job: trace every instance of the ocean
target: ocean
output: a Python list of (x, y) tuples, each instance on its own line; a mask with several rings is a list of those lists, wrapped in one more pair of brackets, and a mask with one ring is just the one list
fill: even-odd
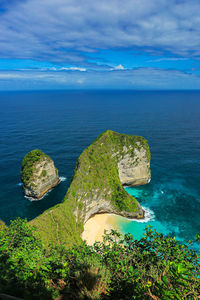
[[(40, 214), (48, 208), (62, 201), (69, 185), (77, 159), (81, 153), (99, 134), (108, 129), (127, 134), (140, 135), (147, 139), (151, 150), (151, 181), (148, 185), (131, 188), (127, 188), (128, 192), (137, 198), (140, 203), (148, 211), (148, 216), (144, 222), (121, 220), (118, 225), (122, 232), (130, 232), (136, 237), (142, 236), (145, 226), (150, 224), (160, 232), (173, 234), (180, 240), (193, 239), (196, 234), (200, 234), (200, 92), (196, 91), (46, 91), (35, 91), (33, 92), (0, 92), (0, 214), (0, 218), (8, 224), (10, 220), (19, 217), (26, 218), (30, 220)], [(30, 201), (24, 197), (20, 179), (20, 170), (22, 161), (25, 154), (35, 148), (41, 149), (53, 159), (62, 179), (61, 183), (51, 191), (40, 201)]]

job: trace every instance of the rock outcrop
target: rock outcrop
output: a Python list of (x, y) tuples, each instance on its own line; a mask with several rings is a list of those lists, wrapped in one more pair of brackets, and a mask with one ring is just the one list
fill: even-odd
[(48, 156), (40, 150), (35, 149), (29, 152), (24, 158), (22, 163), (21, 174), (21, 179), (23, 183), (24, 192), (26, 196), (39, 200), (44, 194), (59, 183), (60, 181), (58, 174), (58, 170), (55, 168), (53, 160)]
[[(82, 153), (78, 161), (75, 173), (76, 173), (69, 189), (68, 197), (73, 197), (73, 194), (76, 194), (75, 201), (82, 204), (83, 209), (79, 210), (78, 205), (74, 212), (76, 219), (80, 218), (84, 223), (93, 215), (99, 213), (113, 213), (130, 218), (144, 218), (144, 212), (138, 202), (124, 190), (123, 185), (134, 185), (145, 184), (150, 181), (150, 153), (148, 145), (145, 139), (141, 137), (131, 136), (121, 134), (108, 130), (101, 135), (97, 140)], [(82, 179), (81, 182), (77, 184), (77, 177)]]
[[(147, 141), (142, 137), (121, 134), (108, 130), (103, 133), (87, 148), (83, 152), (78, 159), (72, 180), (63, 203), (58, 205), (32, 221), (33, 224), (38, 226), (41, 235), (46, 240), (54, 242), (65, 242), (69, 245), (79, 239), (85, 222), (93, 215), (99, 213), (113, 213), (130, 218), (144, 218), (144, 212), (142, 208), (135, 198), (128, 194), (123, 187), (123, 185), (135, 185), (148, 183), (150, 180), (150, 151)], [(52, 234), (52, 230), (55, 230), (56, 234)]]
[(128, 151), (133, 149), (131, 144), (128, 149), (125, 145), (123, 149), (124, 156), (119, 159), (118, 165), (119, 177), (122, 184), (128, 186), (133, 186), (146, 184), (150, 181), (151, 177), (150, 170), (150, 161), (146, 149), (141, 142), (136, 142), (134, 149), (134, 156), (132, 157)]

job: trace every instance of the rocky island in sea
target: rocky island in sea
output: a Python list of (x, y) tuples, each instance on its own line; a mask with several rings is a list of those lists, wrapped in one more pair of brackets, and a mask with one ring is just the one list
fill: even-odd
[(58, 170), (56, 168), (52, 159), (47, 155), (40, 150), (36, 149), (29, 152), (24, 158), (22, 164), (21, 173), (20, 173), (23, 184), (24, 191), (26, 196), (30, 197), (36, 200), (38, 200), (48, 191), (59, 183), (60, 181), (58, 174)]
[[(150, 154), (147, 142), (141, 137), (124, 135), (110, 131), (106, 131), (95, 140), (79, 157), (71, 183), (63, 203), (49, 209), (27, 225), (27, 221), (19, 218), (15, 220), (8, 226), (0, 222), (0, 268), (1, 272), (0, 281), (0, 299), (20, 299), (6, 295), (18, 296), (22, 299), (137, 299), (190, 299), (197, 299), (200, 294), (200, 277), (199, 256), (191, 247), (192, 241), (184, 245), (176, 241), (174, 236), (161, 234), (151, 228), (146, 229), (146, 233), (142, 239), (136, 240), (129, 234), (122, 236), (119, 232), (113, 231), (105, 237), (104, 241), (96, 244), (91, 248), (81, 239), (83, 228), (94, 217), (101, 217), (103, 212), (113, 212), (118, 215), (139, 218), (144, 216), (143, 210), (137, 201), (123, 190), (123, 184), (136, 185), (149, 182), (150, 178)], [(32, 224), (37, 226), (31, 229)]]
[(142, 137), (122, 134), (109, 130), (107, 130), (100, 135), (89, 147), (85, 149), (78, 159), (72, 180), (63, 202), (46, 211), (41, 215), (30, 222), (35, 225), (40, 236), (45, 243), (64, 244), (68, 247), (81, 241), (81, 235), (84, 229), (84, 225), (92, 216), (102, 213), (111, 213), (131, 218), (144, 218), (144, 212), (137, 200), (126, 192), (123, 185), (130, 185), (147, 184), (150, 180), (150, 151), (147, 141)]

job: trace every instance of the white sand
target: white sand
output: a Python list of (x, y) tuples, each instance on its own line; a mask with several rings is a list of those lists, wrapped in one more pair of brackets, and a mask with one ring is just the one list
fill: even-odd
[(116, 216), (114, 215), (109, 214), (105, 213), (106, 214), (98, 214), (92, 217), (85, 223), (84, 227), (84, 231), (82, 234), (82, 239), (86, 241), (88, 245), (93, 245), (95, 241), (103, 241), (104, 230), (108, 230), (109, 233), (111, 229), (117, 229), (116, 222)]

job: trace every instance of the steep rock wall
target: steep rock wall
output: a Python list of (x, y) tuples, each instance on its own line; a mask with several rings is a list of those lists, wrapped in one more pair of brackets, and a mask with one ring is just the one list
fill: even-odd
[[(128, 194), (123, 187), (124, 184), (129, 185), (146, 184), (150, 179), (150, 151), (147, 141), (142, 137), (126, 135), (108, 130), (102, 134), (87, 148), (83, 152), (78, 159), (72, 180), (63, 203), (58, 205), (32, 221), (32, 224), (37, 225), (40, 234), (43, 239), (53, 242), (65, 242), (68, 246), (80, 240), (80, 235), (83, 230), (83, 224), (94, 214), (106, 212), (113, 213), (131, 218), (144, 218), (144, 212), (137, 200)], [(57, 233), (51, 232), (53, 227)]]
[(132, 145), (129, 146), (129, 150), (125, 145), (123, 148), (123, 152), (125, 154), (119, 158), (118, 164), (119, 176), (120, 180), (123, 185), (132, 186), (146, 184), (150, 181), (151, 177), (150, 170), (150, 161), (147, 155), (146, 151), (147, 151), (141, 142), (137, 142), (136, 145), (137, 145), (134, 150), (134, 157), (131, 156), (129, 152), (130, 149), (132, 149)]
[(23, 183), (24, 191), (27, 197), (31, 197), (37, 200), (39, 200), (46, 192), (59, 183), (60, 179), (59, 180), (58, 172), (54, 165), (54, 163), (50, 157), (45, 154), (40, 150), (35, 149), (28, 153), (25, 157), (22, 164), (21, 177)]

